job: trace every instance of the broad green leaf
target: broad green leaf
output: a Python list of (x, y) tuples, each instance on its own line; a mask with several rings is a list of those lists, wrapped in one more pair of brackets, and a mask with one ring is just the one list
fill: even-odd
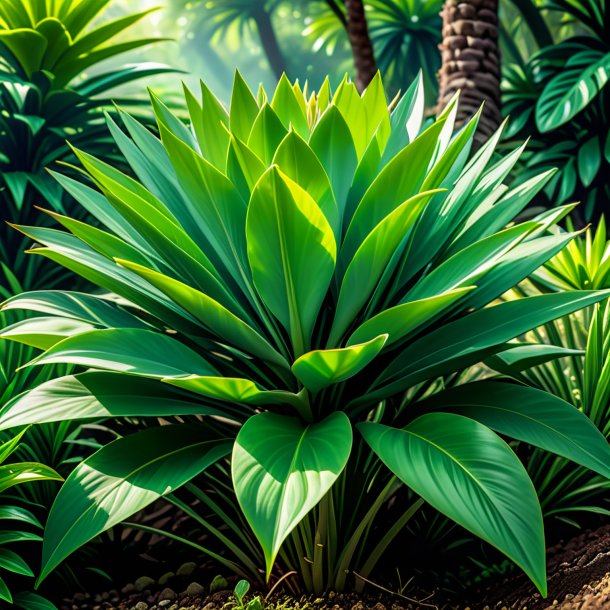
[(195, 132), (202, 155), (220, 171), (224, 171), (226, 166), (227, 152), (229, 141), (229, 135), (226, 129), (228, 127), (229, 119), (227, 112), (205, 84), (200, 80), (202, 99), (200, 106), (192, 93), (185, 87), (185, 95), (191, 119), (191, 124)]
[(38, 579), (38, 584), (63, 560), (86, 542), (187, 482), (206, 468), (229, 453), (231, 445), (224, 439), (217, 439), (208, 427), (190, 424), (157, 426), (113, 441), (79, 464), (70, 475), (60, 490), (50, 511), (45, 530), (41, 573)]
[(348, 127), (343, 117), (336, 106), (330, 106), (323, 115), (313, 129), (309, 144), (325, 169), (332, 185), (334, 194), (341, 217), (345, 208), (349, 190), (358, 164), (358, 160), (354, 143)]
[(386, 146), (391, 132), (390, 115), (388, 108), (388, 104), (382, 82), (381, 73), (378, 71), (366, 88), (362, 96), (362, 104), (366, 119), (367, 140), (376, 137), (379, 146), (379, 150), (383, 152)]
[(274, 111), (269, 104), (264, 104), (261, 109), (252, 127), (247, 142), (248, 147), (257, 154), (266, 166), (270, 164), (279, 144), (286, 135), (287, 131)]
[(429, 163), (435, 150), (438, 135), (444, 122), (439, 120), (430, 127), (392, 159), (378, 174), (364, 195), (355, 211), (345, 237), (342, 254), (349, 259), (376, 225), (402, 203), (419, 192), (425, 178)]
[(0, 411), (0, 429), (6, 429), (29, 424), (76, 420), (130, 417), (166, 417), (182, 415), (224, 415), (221, 410), (202, 403), (183, 393), (157, 381), (113, 372), (87, 372), (52, 379), (11, 399)]
[(0, 599), (2, 599), (8, 602), (8, 603), (12, 603), (13, 599), (10, 591), (4, 580), (0, 577)]
[(303, 384), (307, 388), (314, 393), (330, 385), (342, 382), (354, 376), (368, 365), (380, 352), (388, 339), (388, 335), (381, 335), (365, 343), (350, 345), (349, 347), (336, 349), (316, 350), (307, 353), (298, 358), (292, 366), (292, 370), (295, 375)]
[(340, 217), (330, 181), (322, 165), (315, 154), (306, 142), (296, 132), (291, 131), (281, 142), (274, 156), (273, 161), (285, 175), (295, 182), (310, 195), (319, 206), (332, 228), (337, 239), (340, 237)]
[(606, 84), (610, 76), (610, 54), (596, 49), (590, 49), (573, 55), (562, 70), (546, 84), (536, 104), (536, 123), (539, 130), (543, 133), (556, 129), (570, 120), (587, 106), (598, 94)]
[(414, 286), (412, 290), (408, 292), (404, 300), (422, 299), (452, 289), (461, 287), (465, 284), (475, 285), (479, 277), (484, 274), (509, 252), (525, 239), (539, 225), (534, 222), (527, 222), (499, 232), (465, 247), (439, 265)]
[(402, 430), (375, 423), (362, 423), (357, 426), (366, 441), (391, 471), (415, 492), (438, 510), (500, 550), (521, 567), (537, 586), (542, 595), (546, 595), (545, 547), (541, 509), (533, 486), (524, 467), (506, 443), (484, 425), (462, 416), (446, 413), (430, 413), (419, 417)]
[(243, 267), (245, 263), (245, 242), (243, 234), (247, 205), (234, 185), (226, 177), (194, 150), (173, 134), (162, 122), (160, 128), (162, 141), (168, 152), (181, 185), (192, 206), (197, 208), (200, 228), (217, 255), (236, 280), (242, 283), (247, 280), (243, 276)]
[(43, 527), (38, 519), (28, 510), (20, 506), (3, 505), (5, 506), (0, 506), (0, 521), (5, 520), (9, 520), (22, 522), (31, 524), (35, 527), (42, 529)]
[(51, 468), (42, 464), (31, 462), (20, 462), (18, 463), (0, 465), (0, 493), (16, 485), (37, 481), (62, 481), (63, 479), (60, 475)]
[(251, 149), (242, 141), (231, 135), (228, 152), (227, 163), (227, 177), (233, 182), (240, 192), (244, 200), (249, 201), (251, 194), (257, 182), (266, 169), (265, 165)]
[(302, 138), (307, 139), (309, 136), (309, 128), (304, 100), (302, 96), (295, 93), (287, 77), (284, 73), (279, 81), (275, 91), (270, 105), (284, 126), (287, 130), (292, 127)]
[(534, 388), (499, 381), (481, 381), (451, 388), (433, 396), (421, 405), (425, 408), (459, 414), (477, 421), (499, 433), (533, 445), (571, 460), (610, 479), (610, 448), (608, 442), (591, 421), (574, 406), (551, 394)]
[(217, 302), (200, 291), (170, 277), (144, 267), (119, 260), (119, 263), (135, 272), (163, 292), (197, 319), (222, 342), (226, 342), (268, 361), (287, 367), (287, 363), (273, 347), (258, 332), (237, 316)]
[(362, 158), (373, 136), (375, 129), (370, 128), (363, 101), (354, 84), (348, 80), (346, 75), (337, 89), (332, 100), (333, 104), (340, 112), (349, 128), (356, 150), (358, 161)]
[(514, 346), (500, 353), (493, 356), (484, 362), (487, 366), (504, 374), (510, 375), (514, 375), (522, 371), (545, 363), (557, 359), (567, 357), (584, 355), (584, 350), (565, 348), (567, 347), (544, 344), (515, 344)]
[(47, 47), (47, 40), (42, 34), (32, 29), (20, 28), (0, 31), (0, 43), (6, 46), (17, 60), (28, 77), (31, 77), (33, 73), (39, 70)]
[(96, 329), (93, 325), (82, 321), (64, 318), (41, 316), (42, 317), (29, 318), (19, 321), (3, 329), (0, 333), (0, 339), (6, 339), (44, 350), (48, 349), (65, 338)]
[[(600, 169), (602, 158), (602, 152), (600, 146), (600, 141), (597, 134), (584, 143), (579, 149), (577, 157), (578, 172), (582, 182), (585, 187), (589, 187)], [(610, 59), (608, 63), (610, 69)]]
[(398, 391), (404, 390), (421, 380), (442, 375), (473, 364), (503, 350), (507, 342), (534, 328), (607, 298), (610, 291), (575, 291), (529, 297), (506, 302), (477, 311), (461, 319), (442, 326), (410, 344), (380, 376), (374, 385), (385, 385), (382, 391), (369, 392), (368, 398), (373, 401), (381, 395), (391, 395)]
[(18, 295), (7, 300), (1, 306), (1, 310), (28, 310), (50, 315), (69, 318), (102, 327), (148, 328), (146, 324), (138, 318), (100, 296), (68, 291), (50, 290), (34, 291)]
[(259, 110), (257, 102), (240, 73), (236, 69), (234, 80), (230, 105), (230, 130), (240, 141), (247, 142), (250, 132), (258, 114)]
[(45, 598), (37, 594), (30, 591), (21, 591), (14, 595), (13, 604), (25, 610), (58, 610), (56, 605)]
[(156, 378), (188, 376), (192, 374), (209, 375), (217, 374), (216, 370), (196, 352), (169, 336), (158, 332), (136, 329), (106, 329), (91, 331), (64, 339), (33, 360), (31, 364), (69, 363), (128, 374)]
[(207, 397), (225, 401), (257, 405), (277, 405), (286, 404), (301, 408), (302, 399), (297, 395), (287, 391), (279, 390), (264, 390), (255, 383), (249, 380), (241, 378), (193, 376), (179, 379), (171, 378), (162, 380), (169, 384)]
[(347, 345), (353, 345), (367, 341), (383, 332), (388, 334), (387, 346), (404, 339), (415, 331), (420, 331), (438, 320), (439, 315), (444, 312), (471, 291), (475, 287), (463, 287), (435, 296), (419, 300), (407, 302), (384, 310), (367, 320), (354, 331), (347, 341)]
[(66, 228), (69, 232), (96, 251), (108, 258), (124, 258), (142, 264), (153, 264), (148, 256), (135, 247), (112, 234), (95, 227), (91, 226), (86, 223), (52, 212), (47, 212), (53, 219)]
[(274, 166), (263, 175), (256, 187), (249, 206), (246, 225), (248, 256), (255, 286), (265, 303), (290, 334), (296, 357), (308, 350), (313, 327), (333, 273), (336, 257), (336, 244), (331, 227), (315, 201), (300, 187)]
[(414, 140), (420, 132), (423, 121), (425, 108), (425, 102), (422, 71), (420, 71), (417, 78), (409, 87), (392, 112), (390, 119), (391, 131), (389, 139), (384, 150), (381, 162), (383, 166), (410, 142)]
[(330, 333), (329, 345), (335, 344), (373, 293), (397, 248), (410, 232), (423, 208), (438, 191), (433, 191), (415, 195), (400, 205), (379, 223), (364, 240), (349, 263), (343, 277), (333, 323)]
[(266, 562), (266, 575), (268, 579), (281, 544), (293, 529), (330, 489), (346, 465), (352, 447), (352, 434), (351, 425), (346, 415), (337, 411), (320, 422), (307, 425), (297, 419), (271, 413), (263, 413), (250, 418), (241, 429), (234, 444), (231, 465), (233, 482), (238, 501), (247, 520), (262, 546)]
[(5, 548), (0, 548), (0, 567), (14, 573), (26, 576), (34, 576), (34, 574), (25, 561), (15, 552)]

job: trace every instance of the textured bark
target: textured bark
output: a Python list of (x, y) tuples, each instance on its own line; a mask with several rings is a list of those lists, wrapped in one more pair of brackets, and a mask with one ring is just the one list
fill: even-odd
[(363, 0), (346, 0), (347, 23), (346, 27), (352, 50), (356, 72), (356, 87), (361, 93), (366, 87), (377, 73), (377, 68), (372, 43), (369, 36)]
[(457, 126), (461, 126), (474, 115), (484, 102), (483, 110), (475, 140), (475, 148), (480, 147), (498, 127), (502, 120), (501, 111), (500, 84), (501, 68), (498, 35), (498, 0), (445, 0), (442, 12), (443, 24), (441, 49), (442, 63), (439, 75), (439, 88), (438, 111), (442, 110), (457, 91), (461, 91), (457, 120)]

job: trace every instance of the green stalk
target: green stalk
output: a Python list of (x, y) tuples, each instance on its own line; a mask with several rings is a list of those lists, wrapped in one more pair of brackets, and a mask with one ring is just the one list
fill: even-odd
[(222, 545), (228, 549), (254, 574), (258, 574), (257, 566), (246, 553), (220, 531), (212, 525), (186, 504), (173, 496), (167, 496), (168, 501), (182, 510), (183, 512), (196, 521), (220, 541)]
[(318, 504), (318, 515), (317, 524), (314, 542), (313, 563), (312, 567), (313, 585), (313, 590), (316, 595), (322, 594), (324, 590), (324, 551), (328, 541), (329, 511), (329, 499), (332, 495), (332, 491), (329, 491)]
[(339, 558), (335, 573), (335, 590), (342, 591), (345, 587), (346, 578), (349, 573), (349, 567), (359, 543), (363, 542), (363, 535), (369, 524), (375, 517), (380, 509), (387, 500), (402, 484), (396, 477), (392, 477), (370, 508), (346, 544)]
[(162, 536), (182, 543), (193, 548), (210, 557), (224, 566), (229, 570), (246, 579), (252, 578), (252, 574), (245, 573), (239, 565), (204, 547), (187, 539), (167, 531), (157, 528), (137, 523), (129, 522), (123, 522), (126, 526)]
[[(388, 547), (410, 520), (419, 510), (424, 503), (423, 499), (420, 498), (409, 507), (386, 533), (372, 551), (369, 555), (369, 559), (365, 563), (359, 571), (359, 575), (367, 578), (383, 555)], [(363, 580), (358, 579), (356, 586), (356, 592), (361, 593), (365, 583)]]

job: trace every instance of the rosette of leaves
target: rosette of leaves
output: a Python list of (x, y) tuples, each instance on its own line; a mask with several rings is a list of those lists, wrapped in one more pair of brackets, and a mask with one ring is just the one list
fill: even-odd
[(610, 194), (609, 166), (610, 162), (610, 95), (607, 85), (610, 74), (610, 24), (606, 0), (554, 0), (545, 4), (545, 9), (563, 12), (578, 28), (579, 32), (555, 44), (543, 47), (522, 65), (509, 65), (503, 71), (503, 110), (512, 119), (507, 131), (507, 136), (520, 140), (531, 137), (530, 151), (525, 157), (526, 169), (520, 175), (523, 180), (555, 166), (560, 170), (549, 182), (541, 199), (547, 206), (577, 200), (583, 201), (581, 216), (587, 221), (600, 215), (604, 210)]
[(34, 608), (57, 610), (52, 603), (40, 596), (29, 591), (15, 593), (10, 579), (17, 577), (33, 577), (34, 573), (29, 565), (13, 547), (17, 543), (41, 541), (42, 526), (35, 516), (19, 498), (10, 497), (6, 492), (18, 485), (35, 481), (61, 481), (62, 477), (52, 469), (39, 463), (29, 462), (6, 463), (7, 459), (18, 449), (21, 439), (28, 429), (25, 429), (8, 441), (0, 445), (0, 522), (1, 526), (0, 531), (0, 599), (26, 610)]
[[(123, 112), (123, 129), (109, 117), (109, 128), (137, 179), (84, 152), (75, 151), (96, 188), (60, 174), (55, 177), (100, 222), (101, 229), (54, 212), (50, 214), (65, 228), (19, 227), (40, 246), (33, 250), (118, 296), (113, 300), (62, 291), (30, 292), (7, 300), (4, 310), (32, 310), (44, 315), (6, 327), (1, 336), (43, 350), (31, 365), (70, 364), (88, 368), (85, 372), (53, 379), (13, 399), (0, 413), (0, 428), (73, 419), (132, 417), (149, 421), (149, 427), (109, 443), (77, 466), (59, 492), (47, 521), (40, 580), (80, 545), (218, 463), (227, 477), (216, 476), (221, 493), (235, 495), (238, 512), (251, 529), (240, 531), (232, 514), (218, 512), (228, 525), (215, 537), (222, 546), (203, 549), (218, 561), (239, 571), (263, 569), (266, 580), (288, 566), (297, 569), (305, 590), (350, 587), (352, 571), (365, 578), (424, 501), (505, 553), (546, 592), (544, 541), (541, 509), (525, 468), (499, 434), (544, 448), (608, 476), (610, 452), (606, 441), (586, 416), (555, 396), (502, 379), (469, 384), (463, 370), (511, 346), (507, 342), (540, 325), (606, 298), (607, 291), (562, 292), (495, 304), (496, 300), (564, 247), (574, 236), (547, 232), (570, 206), (504, 229), (551, 177), (548, 172), (513, 190), (502, 184), (523, 149), (492, 161), (500, 132), (469, 159), (478, 117), (453, 134), (457, 100), (425, 128), (422, 81), (415, 82), (390, 113), (379, 75), (361, 97), (350, 81), (309, 94), (283, 76), (273, 93), (254, 96), (237, 74), (228, 111), (202, 83), (201, 98), (186, 91), (190, 130), (154, 94), (151, 99), (161, 139)], [(413, 497), (397, 521), (386, 523), (378, 516), (404, 484)], [(246, 564), (262, 548), (263, 565)], [(245, 552), (228, 537), (237, 529)]]
[[(169, 71), (169, 67), (159, 64), (128, 64), (103, 71), (98, 65), (123, 53), (156, 42), (157, 38), (113, 41), (150, 12), (146, 11), (129, 15), (91, 27), (91, 22), (102, 15), (111, 0), (62, 0), (51, 2), (32, 0), (5, 0), (0, 5), (0, 166), (0, 278), (0, 291), (5, 297), (22, 289), (56, 286), (61, 278), (56, 269), (41, 265), (22, 253), (27, 243), (6, 226), (5, 222), (30, 223), (40, 215), (33, 207), (44, 202), (61, 213), (69, 201), (46, 172), (46, 168), (59, 161), (72, 161), (74, 157), (66, 143), (66, 139), (107, 160), (116, 159), (114, 146), (105, 129), (102, 108), (111, 106), (110, 91), (141, 78)], [(116, 101), (129, 105), (134, 101), (117, 97)]]

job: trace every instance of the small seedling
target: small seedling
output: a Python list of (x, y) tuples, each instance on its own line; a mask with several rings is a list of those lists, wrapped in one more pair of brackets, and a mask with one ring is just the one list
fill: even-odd
[(256, 596), (245, 604), (245, 598), (250, 588), (249, 582), (245, 580), (241, 580), (235, 585), (234, 592), (235, 601), (233, 606), (230, 606), (235, 610), (263, 610), (263, 605), (260, 596)]

